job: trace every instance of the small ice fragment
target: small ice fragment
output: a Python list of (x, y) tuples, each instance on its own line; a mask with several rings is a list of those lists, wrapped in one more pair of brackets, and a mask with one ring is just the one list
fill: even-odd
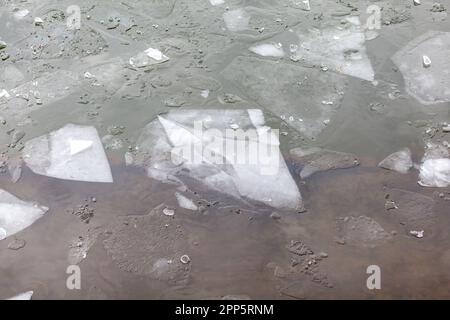
[(175, 195), (177, 199), (179, 206), (182, 208), (194, 211), (196, 211), (198, 208), (192, 200), (177, 192), (176, 191)]
[(209, 0), (210, 4), (214, 6), (220, 5), (224, 3), (224, 0)]
[(3, 89), (1, 89), (0, 92), (0, 98), (10, 98), (10, 95), (7, 90)]
[(236, 10), (231, 10), (224, 13), (223, 16), (227, 29), (233, 32), (243, 31), (244, 30), (248, 29), (249, 22), (250, 20), (250, 16), (242, 9), (234, 9)]
[(41, 26), (43, 25), (43, 21), (40, 17), (36, 17), (34, 20), (35, 25), (37, 26)]
[(431, 60), (428, 56), (424, 55), (422, 59), (423, 59), (423, 65), (426, 69), (427, 68), (431, 66)]
[(164, 55), (160, 50), (152, 48), (148, 48), (145, 52), (149, 57), (155, 60), (160, 61), (168, 57), (164, 56)]
[(8, 300), (31, 300), (32, 296), (35, 293), (32, 291), (29, 291), (22, 293), (7, 299)]
[(104, 151), (102, 143), (95, 127), (68, 124), (62, 128), (45, 135), (35, 138), (26, 142), (23, 151), (23, 158), (28, 167), (35, 173), (47, 176), (61, 179), (81, 181), (112, 183), (113, 179), (107, 157)]
[(6, 238), (19, 232), (33, 224), (37, 220), (43, 216), (48, 210), (48, 208), (39, 206), (33, 203), (23, 201), (11, 194), (5, 191), (0, 189), (0, 240)]
[(418, 182), (421, 186), (428, 187), (442, 187), (444, 188), (450, 186), (450, 159), (442, 158), (438, 159), (426, 159), (420, 167), (419, 182)]
[(282, 48), (283, 47), (272, 45), (274, 44), (261, 44), (249, 48), (250, 51), (261, 56), (268, 57), (283, 57), (285, 54)]
[(424, 236), (424, 230), (419, 231), (413, 230), (412, 231), (411, 229), (410, 234), (416, 237), (417, 238), (423, 238)]
[(401, 150), (390, 155), (382, 161), (377, 165), (382, 168), (395, 171), (400, 173), (405, 174), (412, 168), (413, 164), (411, 156), (411, 152), (409, 148), (406, 148)]
[(14, 17), (19, 20), (24, 18), (25, 17), (29, 14), (29, 10), (25, 9), (21, 9), (23, 10), (19, 10), (14, 13)]
[(143, 52), (138, 53), (137, 55), (130, 58), (129, 60), (129, 64), (134, 67), (139, 68), (161, 63), (165, 62), (169, 60), (170, 59), (159, 50), (153, 48), (149, 48)]
[(413, 4), (416, 6), (421, 5), (421, 4), (420, 0), (413, 0)]
[(203, 98), (207, 99), (209, 96), (209, 90), (202, 90), (200, 94)]
[(84, 151), (88, 149), (93, 146), (93, 141), (85, 140), (70, 140), (70, 155), (74, 155)]

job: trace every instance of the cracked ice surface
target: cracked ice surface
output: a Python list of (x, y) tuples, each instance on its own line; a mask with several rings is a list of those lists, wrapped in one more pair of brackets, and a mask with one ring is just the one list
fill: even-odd
[(109, 183), (113, 182), (110, 166), (97, 131), (94, 127), (68, 124), (62, 128), (45, 135), (35, 138), (26, 142), (23, 152), (23, 158), (28, 167), (34, 172), (38, 174), (61, 179), (94, 182), (102, 182)]
[[(149, 176), (167, 183), (183, 184), (185, 178), (195, 179), (212, 189), (238, 198), (243, 197), (274, 207), (282, 209), (302, 209), (302, 200), (298, 188), (289, 171), (279, 150), (279, 142), (273, 131), (268, 127), (264, 126), (264, 118), (261, 110), (181, 110), (173, 111), (159, 117), (146, 126), (137, 143), (138, 153), (133, 155), (127, 154), (127, 163), (145, 167)], [(226, 134), (234, 126), (246, 132), (255, 132), (255, 136), (249, 136), (247, 141), (238, 137), (237, 141), (244, 142), (244, 153), (249, 157), (243, 161), (236, 160), (240, 153), (222, 146), (232, 140)], [(195, 122), (200, 124), (204, 131), (200, 134), (196, 128)], [(258, 158), (257, 162), (250, 162), (250, 157)], [(187, 149), (193, 153), (184, 153)], [(192, 161), (191, 157), (195, 158), (199, 161)]]
[[(428, 105), (450, 101), (450, 32), (429, 31), (410, 42), (402, 49), (395, 54), (392, 59), (402, 73), (405, 81), (406, 91), (424, 105)], [(426, 68), (423, 61), (425, 55), (431, 59), (431, 65)]]
[(21, 231), (30, 226), (37, 220), (43, 216), (48, 210), (48, 208), (39, 206), (33, 203), (23, 201), (11, 194), (1, 189), (0, 190), (0, 241)]

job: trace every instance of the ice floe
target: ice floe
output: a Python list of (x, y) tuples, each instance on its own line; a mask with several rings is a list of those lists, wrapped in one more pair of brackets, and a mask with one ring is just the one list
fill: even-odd
[(382, 168), (395, 171), (400, 173), (405, 174), (412, 168), (413, 164), (411, 156), (411, 152), (409, 148), (406, 148), (401, 150), (390, 155), (382, 161), (377, 165)]
[(111, 171), (106, 155), (96, 129), (93, 127), (68, 124), (62, 128), (45, 135), (35, 138), (26, 142), (23, 151), (23, 158), (27, 166), (34, 172), (38, 174), (61, 179), (94, 182), (113, 182)]
[(410, 42), (393, 56), (392, 59), (403, 75), (407, 92), (423, 104), (428, 105), (450, 101), (450, 32), (433, 31), (429, 31)]
[[(197, 180), (212, 189), (238, 198), (243, 197), (274, 207), (283, 209), (300, 209), (302, 205), (301, 195), (295, 182), (291, 176), (279, 149), (279, 142), (276, 133), (265, 125), (263, 112), (256, 110), (176, 110), (160, 116), (145, 127), (137, 143), (137, 152), (132, 155), (127, 153), (127, 163), (145, 167), (149, 176), (167, 183), (179, 184), (186, 178)], [(236, 129), (232, 129), (234, 124)]]
[(0, 241), (19, 232), (33, 224), (37, 220), (43, 216), (48, 210), (48, 208), (40, 206), (34, 203), (26, 202), (19, 199), (13, 195), (1, 189), (0, 190)]

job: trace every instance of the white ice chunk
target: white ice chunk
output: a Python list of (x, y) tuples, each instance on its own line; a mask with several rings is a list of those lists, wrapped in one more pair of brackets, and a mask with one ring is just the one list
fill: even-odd
[(427, 105), (450, 101), (450, 32), (430, 31), (409, 42), (406, 46), (395, 54), (392, 59), (402, 73), (405, 81), (406, 91), (421, 103)]
[(0, 240), (6, 238), (19, 232), (33, 224), (37, 220), (43, 216), (48, 210), (48, 208), (39, 206), (33, 203), (23, 201), (5, 191), (0, 188)]
[(34, 172), (38, 174), (61, 179), (82, 181), (111, 183), (113, 180), (110, 167), (100, 139), (98, 135), (97, 131), (94, 127), (69, 124), (62, 128), (45, 135), (38, 137), (26, 142), (23, 152), (23, 158), (28, 167)]
[(7, 299), (8, 300), (31, 300), (32, 296), (35, 293), (32, 291), (28, 291), (23, 293), (22, 293), (15, 296)]
[(411, 152), (409, 148), (406, 148), (401, 150), (390, 155), (379, 163), (379, 167), (405, 174), (409, 171), (413, 164), (411, 156)]
[(443, 158), (439, 159), (426, 159), (420, 167), (419, 184), (426, 187), (446, 187), (450, 186), (450, 159)]
[(249, 25), (250, 17), (246, 12), (244, 9), (234, 9), (236, 10), (231, 10), (224, 13), (223, 16), (227, 29), (233, 32), (237, 32), (247, 30)]
[(249, 48), (250, 51), (261, 56), (268, 57), (282, 57), (285, 55), (284, 51), (281, 46), (272, 44), (261, 44)]
[(336, 27), (322, 30), (314, 29), (307, 33), (299, 32), (299, 36), (300, 44), (294, 56), (298, 60), (302, 59), (307, 62), (318, 65), (322, 65), (336, 72), (348, 75), (370, 81), (374, 81), (374, 71), (370, 61), (366, 53), (365, 42), (365, 35), (364, 31), (359, 24), (353, 22), (345, 27)]
[(14, 17), (19, 20), (23, 19), (25, 17), (29, 14), (30, 11), (26, 9), (21, 9), (15, 12), (14, 13)]
[(198, 206), (190, 199), (186, 197), (180, 193), (176, 192), (175, 195), (179, 205), (182, 208), (184, 208), (188, 210), (196, 211), (198, 208)]

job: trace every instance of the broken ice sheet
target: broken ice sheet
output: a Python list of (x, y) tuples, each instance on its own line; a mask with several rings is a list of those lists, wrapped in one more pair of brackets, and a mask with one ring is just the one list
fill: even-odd
[(198, 206), (190, 199), (186, 197), (180, 193), (176, 192), (175, 195), (179, 205), (182, 208), (190, 210), (195, 211), (198, 209)]
[(94, 182), (102, 182), (109, 183), (113, 182), (111, 171), (106, 155), (96, 129), (93, 127), (68, 124), (62, 128), (45, 135), (35, 138), (26, 142), (23, 151), (23, 158), (27, 166), (34, 172), (38, 174), (61, 179)]
[(450, 186), (450, 154), (448, 148), (443, 145), (430, 142), (426, 146), (426, 150), (420, 167), (419, 182), (418, 180), (419, 185), (426, 187), (446, 187)]
[(347, 24), (324, 29), (311, 29), (305, 33), (302, 29), (298, 30), (299, 43), (298, 48), (292, 56), (295, 60), (303, 60), (307, 63), (325, 67), (336, 72), (348, 75), (370, 81), (374, 81), (374, 72), (370, 60), (367, 55), (365, 45), (365, 34), (360, 22), (356, 16), (351, 19), (347, 17)]
[(34, 203), (22, 201), (13, 195), (1, 189), (0, 190), (0, 241), (21, 231), (30, 226), (37, 220), (43, 216), (48, 210), (48, 208), (40, 206)]
[[(249, 110), (176, 110), (160, 116), (145, 127), (143, 132), (137, 142), (137, 154), (127, 156), (127, 163), (145, 167), (149, 176), (164, 182), (180, 183), (194, 179), (216, 191), (224, 193), (236, 198), (244, 197), (274, 207), (284, 209), (301, 209), (302, 205), (301, 195), (295, 182), (292, 178), (279, 150), (279, 143), (277, 138), (269, 127), (264, 126), (264, 117), (261, 110), (253, 109)], [(242, 153), (236, 152), (234, 148), (229, 148), (225, 146), (228, 142), (235, 141), (227, 136), (234, 126), (250, 134), (247, 141), (238, 137), (236, 141), (245, 147)], [(249, 158), (237, 160), (237, 155), (243, 154)], [(256, 158), (256, 162), (249, 161)], [(199, 125), (202, 130), (197, 130)]]
[[(236, 86), (236, 92), (241, 88), (245, 88), (245, 93), (249, 98), (281, 118), (290, 126), (298, 130), (309, 138), (316, 138), (326, 126), (336, 112), (340, 108), (343, 94), (347, 85), (347, 81), (344, 76), (331, 72), (323, 72), (317, 69), (303, 67), (280, 61), (272, 61), (251, 57), (237, 57), (232, 62), (222, 73), (226, 80)], [(322, 103), (327, 100), (326, 104)]]
[[(429, 31), (408, 43), (405, 47), (396, 53), (392, 58), (404, 77), (406, 91), (421, 103), (427, 105), (450, 101), (450, 32)], [(424, 67), (423, 56), (428, 56), (432, 63), (429, 67)]]

